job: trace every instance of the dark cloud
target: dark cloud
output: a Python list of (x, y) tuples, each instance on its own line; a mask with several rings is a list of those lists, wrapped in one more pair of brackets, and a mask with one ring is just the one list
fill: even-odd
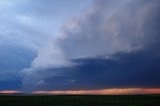
[(21, 90), (22, 80), (21, 78), (16, 78), (11, 80), (7, 80), (1, 81), (0, 79), (0, 90)]
[[(56, 33), (58, 32), (58, 28), (64, 23), (62, 22), (73, 15), (77, 14), (90, 4), (90, 0), (86, 1), (87, 2), (82, 1), (78, 1), (72, 0), (68, 1), (62, 0), (64, 1), (54, 0), (20, 0), (0, 0), (0, 14), (1, 12), (0, 19), (0, 89), (9, 89), (20, 88), (21, 83), (23, 78), (23, 74), (22, 70), (25, 68), (29, 68), (33, 60), (36, 56), (37, 51), (50, 42), (50, 39), (55, 37)], [(73, 3), (74, 5), (71, 4)], [(68, 7), (67, 9), (65, 8)]]
[(63, 68), (46, 70), (43, 72), (51, 73), (51, 72), (56, 70), (57, 76), (52, 76), (44, 78), (43, 77), (43, 82), (44, 84), (38, 86), (34, 85), (34, 89), (31, 90), (72, 90), (93, 89), (114, 88), (140, 87), (144, 88), (151, 87), (160, 87), (160, 83), (159, 85), (160, 79), (160, 65), (159, 67), (160, 61), (160, 56), (159, 54), (160, 50), (148, 49), (150, 50), (144, 50), (138, 51), (135, 53), (120, 53), (114, 54), (112, 59), (105, 59), (103, 56), (98, 58), (92, 58), (82, 59), (72, 60), (75, 62), (79, 64), (79, 65), (73, 67), (67, 68)]
[(9, 45), (0, 45), (0, 89), (21, 89), (22, 81), (22, 73), (21, 75), (20, 70), (24, 69), (25, 68), (30, 66), (30, 62), (33, 60), (36, 55), (36, 52), (27, 48), (26, 48), (19, 46), (12, 45), (8, 44)]
[[(51, 48), (39, 51), (37, 58), (34, 60), (31, 68), (26, 70), (26, 75), (24, 78), (23, 84), (26, 91), (37, 90), (55, 90), (88, 89), (114, 88), (135, 87), (160, 87), (160, 71), (159, 73), (160, 67), (160, 51), (159, 46), (160, 36), (160, 13), (156, 12), (160, 9), (160, 1), (156, 0), (132, 0), (134, 1), (124, 0), (120, 1), (116, 0), (101, 0), (103, 1), (96, 0), (93, 4), (91, 8), (82, 18), (74, 19), (67, 25), (64, 25), (62, 29), (62, 36), (55, 42), (51, 44)], [(67, 62), (75, 63), (71, 66), (62, 65)], [(38, 65), (38, 69), (34, 68), (34, 64)], [(61, 64), (56, 68), (56, 64)], [(49, 67), (45, 68), (43, 67), (48, 65)], [(40, 61), (44, 59), (44, 62)], [(30, 88), (26, 87), (29, 86)]]

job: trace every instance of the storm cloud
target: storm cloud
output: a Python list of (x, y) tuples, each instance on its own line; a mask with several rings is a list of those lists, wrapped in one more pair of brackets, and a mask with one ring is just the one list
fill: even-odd
[(82, 13), (81, 16), (75, 17), (62, 26), (60, 34), (42, 48), (39, 49), (37, 56), (32, 62), (31, 67), (21, 70), (24, 74), (23, 85), (25, 91), (40, 90), (57, 90), (88, 89), (92, 89), (133, 87), (160, 87), (159, 83), (160, 79), (159, 77), (160, 73), (159, 71), (160, 55), (159, 43), (160, 25), (160, 13), (157, 12), (160, 8), (160, 1), (156, 0), (100, 0), (96, 0), (85, 13)]
[[(59, 28), (63, 23), (65, 21), (70, 17), (77, 14), (78, 15), (80, 11), (90, 4), (90, 0), (85, 2), (81, 1), (69, 0), (71, 1), (63, 1), (59, 2), (59, 0), (53, 0), (55, 1), (49, 0), (14, 0), (0, 0), (0, 14), (1, 12), (0, 19), (0, 90), (4, 90), (11, 89), (11, 90), (16, 89), (20, 90), (22, 85), (22, 80), (24, 76), (22, 71), (25, 68), (29, 68), (31, 63), (37, 55), (37, 51), (47, 44), (50, 40), (55, 38), (58, 32)], [(72, 3), (76, 5), (74, 5), (70, 4)], [(64, 8), (68, 7), (68, 9)]]

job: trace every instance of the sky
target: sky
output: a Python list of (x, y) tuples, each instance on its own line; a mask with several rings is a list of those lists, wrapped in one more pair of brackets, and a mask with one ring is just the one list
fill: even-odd
[(159, 45), (160, 39), (160, 13), (158, 12), (160, 8), (160, 0), (33, 0), (0, 0), (0, 79), (0, 92), (15, 92), (38, 93), (71, 93), (75, 94), (84, 93), (89, 93), (93, 94), (97, 93), (104, 94), (102, 93), (109, 94), (115, 92), (118, 94), (128, 92), (141, 93), (145, 88), (146, 92), (153, 93), (160, 93), (160, 49)]

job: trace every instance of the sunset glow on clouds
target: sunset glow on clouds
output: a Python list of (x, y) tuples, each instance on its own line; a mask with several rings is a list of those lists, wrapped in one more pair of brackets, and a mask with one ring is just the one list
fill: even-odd
[[(30, 94), (40, 95), (39, 94), (41, 95), (42, 94), (59, 95), (127, 95), (127, 94), (131, 95), (134, 94), (132, 95), (141, 94), (160, 94), (160, 88), (113, 88), (111, 89), (107, 89), (91, 90), (67, 90), (61, 91), (63, 90), (51, 91), (35, 91)], [(22, 94), (25, 92), (14, 90), (2, 90), (1, 89), (0, 94), (17, 94), (22, 93)]]
[(35, 94), (54, 94), (52, 95), (57, 94), (63, 94), (61, 95), (66, 94), (73, 94), (78, 95), (85, 94), (89, 95), (87, 94), (91, 95), (89, 94), (93, 95), (91, 94), (96, 95), (96, 94), (105, 95), (119, 95), (134, 94), (160, 94), (160, 88), (116, 88), (112, 89), (108, 89), (94, 90), (75, 90), (71, 91), (73, 90), (65, 91), (36, 91), (32, 93)]
[(12, 94), (19, 93), (23, 93), (21, 91), (13, 90), (0, 90), (0, 94)]

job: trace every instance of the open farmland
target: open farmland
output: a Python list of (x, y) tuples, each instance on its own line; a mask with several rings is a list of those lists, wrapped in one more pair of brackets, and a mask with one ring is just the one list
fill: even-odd
[(160, 95), (1, 95), (0, 98), (0, 106), (160, 106)]

